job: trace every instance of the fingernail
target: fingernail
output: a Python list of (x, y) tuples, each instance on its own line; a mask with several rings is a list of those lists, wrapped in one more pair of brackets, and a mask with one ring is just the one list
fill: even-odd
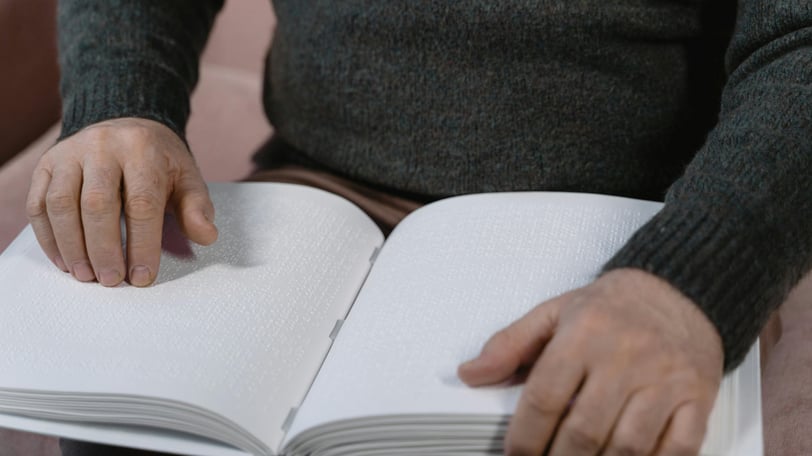
[(68, 272), (68, 269), (65, 264), (63, 259), (62, 259), (61, 255), (56, 255), (54, 258), (54, 262), (57, 267), (64, 272)]
[(130, 284), (137, 286), (147, 286), (150, 282), (150, 269), (144, 265), (133, 266), (130, 272)]
[(88, 264), (83, 262), (80, 262), (73, 265), (73, 275), (79, 280), (83, 282), (94, 280), (95, 276), (92, 270)]
[(102, 285), (107, 286), (114, 286), (121, 282), (122, 277), (119, 271), (114, 269), (108, 269), (100, 272), (98, 280)]

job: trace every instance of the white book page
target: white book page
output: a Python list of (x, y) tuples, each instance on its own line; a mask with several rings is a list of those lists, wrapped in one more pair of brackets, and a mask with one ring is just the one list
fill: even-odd
[(468, 389), (455, 375), (458, 364), (475, 356), (489, 337), (539, 303), (594, 280), (601, 267), (645, 221), (658, 211), (662, 204), (596, 195), (553, 193), (505, 193), (457, 197), (432, 204), (410, 215), (387, 241), (286, 438), (287, 443), (300, 432), (330, 421), (380, 415), (419, 414), (511, 415), (521, 387)]
[(370, 256), (384, 238), (373, 222), (349, 202), (322, 191), (291, 184), (212, 184), (211, 188), (221, 237), (212, 247), (191, 246), (191, 257), (182, 258), (164, 253), (158, 283), (144, 290), (125, 285), (109, 289), (95, 283), (80, 283), (53, 267), (40, 250), (29, 227), (0, 258), (0, 386), (1, 390), (58, 391), (89, 395), (102, 394), (164, 398), (209, 409), (250, 432), (270, 448), (277, 448), (283, 434), (282, 427), (291, 407), (299, 405), (331, 342), (329, 336), (337, 320), (343, 319), (368, 271)]

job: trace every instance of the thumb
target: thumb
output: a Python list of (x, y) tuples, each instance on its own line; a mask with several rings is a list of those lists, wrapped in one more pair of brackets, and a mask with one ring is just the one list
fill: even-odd
[(521, 368), (530, 366), (539, 356), (546, 345), (553, 336), (557, 325), (560, 305), (566, 294), (539, 305), (518, 320), (494, 334), (485, 344), (477, 357), (460, 365), (458, 369), (458, 374), (461, 380), (470, 386), (479, 386), (500, 383), (511, 379)]
[(209, 195), (207, 186), (198, 172), (184, 174), (175, 184), (174, 190), (171, 198), (177, 220), (183, 233), (193, 242), (203, 245), (209, 245), (215, 242), (218, 236), (218, 231), (214, 223), (214, 207)]

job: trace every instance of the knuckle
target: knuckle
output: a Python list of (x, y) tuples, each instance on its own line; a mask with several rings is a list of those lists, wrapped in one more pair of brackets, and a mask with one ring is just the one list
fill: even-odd
[(581, 419), (576, 419), (569, 424), (565, 424), (562, 430), (562, 434), (572, 447), (584, 452), (594, 453), (598, 451), (603, 445), (600, 437), (593, 427), (589, 425), (587, 420)]
[(44, 199), (39, 197), (32, 197), (27, 200), (26, 205), (26, 213), (29, 219), (39, 218), (45, 216), (47, 212), (47, 208), (46, 203)]
[(51, 190), (46, 195), (46, 210), (59, 215), (72, 212), (77, 209), (77, 202), (75, 196), (71, 193), (63, 191)]
[(139, 160), (149, 163), (158, 164), (162, 164), (165, 156), (164, 147), (159, 147), (161, 140), (152, 127), (145, 125), (137, 124), (127, 126), (122, 132), (122, 139), (131, 146), (132, 151)]
[(83, 194), (81, 200), (81, 204), (83, 211), (90, 215), (107, 215), (114, 211), (116, 206), (116, 196), (110, 192), (95, 190), (93, 191), (89, 191)]
[(125, 213), (129, 219), (137, 221), (148, 221), (153, 219), (161, 214), (163, 210), (163, 206), (157, 197), (147, 194), (141, 194), (128, 197), (125, 204)]
[(90, 173), (85, 173), (84, 177), (86, 185), (89, 184), (90, 188), (97, 191), (118, 190), (121, 184), (120, 179), (121, 169), (119, 164), (116, 159), (104, 152), (98, 152), (90, 157), (92, 164), (93, 171)]
[(535, 412), (542, 415), (547, 416), (557, 414), (560, 412), (559, 408), (553, 399), (551, 394), (542, 392), (538, 388), (526, 387), (523, 393), (524, 403)]
[(130, 195), (157, 195), (160, 189), (166, 187), (168, 179), (168, 170), (157, 160), (150, 158), (144, 158), (144, 154), (149, 155), (153, 153), (148, 151), (141, 151), (136, 154), (137, 155), (124, 166), (124, 187)]

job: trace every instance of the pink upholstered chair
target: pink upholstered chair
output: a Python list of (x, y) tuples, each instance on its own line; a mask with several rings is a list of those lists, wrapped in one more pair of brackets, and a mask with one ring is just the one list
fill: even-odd
[[(55, 0), (0, 0), (0, 166), (0, 252), (4, 249), (25, 224), (24, 201), (31, 172), (39, 155), (53, 143), (58, 133), (56, 123), (59, 115), (54, 38)], [(213, 181), (236, 180), (250, 171), (249, 154), (271, 134), (260, 106), (261, 67), (274, 19), (267, 0), (228, 1), (224, 13), (220, 16), (204, 57), (200, 84), (193, 98), (191, 119), (188, 131), (190, 145), (206, 178)], [(764, 373), (763, 394), (767, 454), (771, 456), (812, 456), (812, 275), (808, 277), (794, 292), (781, 311), (784, 323), (783, 335), (773, 351)], [(0, 430), (0, 456), (55, 456), (59, 454), (55, 439), (16, 432)]]

